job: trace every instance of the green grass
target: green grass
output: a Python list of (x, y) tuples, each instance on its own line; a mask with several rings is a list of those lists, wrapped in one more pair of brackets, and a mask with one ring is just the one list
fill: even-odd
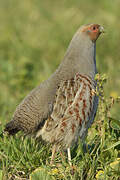
[[(119, 171), (117, 167), (120, 156), (120, 131), (119, 127), (120, 113), (120, 104), (116, 102), (113, 106), (109, 96), (117, 97), (120, 96), (120, 51), (119, 47), (120, 41), (120, 25), (119, 21), (120, 15), (119, 9), (120, 5), (120, 0), (104, 0), (98, 1), (78, 0), (74, 1), (70, 0), (55, 1), (47, 0), (27, 0), (23, 1), (11, 0), (6, 1), (1, 0), (0, 5), (0, 133), (4, 129), (4, 125), (10, 120), (16, 107), (20, 102), (30, 91), (53, 73), (61, 61), (73, 35), (79, 26), (86, 23), (98, 23), (104, 26), (106, 33), (97, 40), (97, 62), (98, 70), (101, 74), (105, 73), (108, 77), (104, 87), (105, 95), (103, 94), (95, 121), (92, 127), (88, 132), (88, 136), (86, 141), (90, 148), (89, 147), (86, 154), (82, 153), (81, 143), (79, 143), (78, 147), (72, 149), (72, 157), (75, 168), (75, 174), (72, 176), (70, 172), (70, 168), (66, 160), (61, 165), (57, 170), (49, 165), (51, 153), (51, 147), (41, 142), (36, 142), (32, 139), (28, 137), (23, 138), (21, 133), (14, 137), (10, 137), (4, 136), (4, 138), (0, 137), (0, 179), (16, 179), (21, 178), (29, 179), (31, 174), (35, 169), (40, 168), (38, 171), (40, 176), (57, 179), (73, 179), (77, 180), (90, 179), (119, 179), (120, 175)], [(58, 153), (56, 161), (61, 162), (61, 159)], [(108, 104), (111, 104), (112, 108), (109, 111)], [(116, 120), (111, 120), (108, 116), (109, 116)]]

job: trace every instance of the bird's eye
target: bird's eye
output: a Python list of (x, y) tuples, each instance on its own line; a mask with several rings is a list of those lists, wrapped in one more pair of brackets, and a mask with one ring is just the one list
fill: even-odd
[(96, 30), (96, 27), (94, 25), (93, 30)]

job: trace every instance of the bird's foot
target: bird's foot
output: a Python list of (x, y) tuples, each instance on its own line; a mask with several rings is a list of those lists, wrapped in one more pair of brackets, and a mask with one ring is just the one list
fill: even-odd
[(74, 165), (72, 165), (70, 170), (70, 174), (73, 176), (74, 175), (76, 170), (76, 166)]

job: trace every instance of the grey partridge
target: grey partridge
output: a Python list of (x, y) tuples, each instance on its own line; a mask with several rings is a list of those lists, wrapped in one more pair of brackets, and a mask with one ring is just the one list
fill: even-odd
[(73, 144), (77, 142), (78, 136), (83, 141), (87, 133), (88, 129), (91, 125), (95, 117), (98, 105), (98, 97), (94, 92), (96, 88), (95, 75), (97, 73), (96, 66), (96, 41), (99, 36), (103, 31), (103, 27), (98, 24), (87, 24), (80, 27), (73, 37), (68, 48), (63, 60), (56, 71), (52, 74), (50, 78), (42, 83), (28, 94), (22, 102), (18, 105), (11, 121), (6, 124), (5, 131), (7, 131), (9, 135), (13, 135), (22, 130), (26, 134), (32, 134), (37, 137), (41, 136), (43, 140), (47, 141), (53, 145), (51, 164), (54, 161), (55, 151), (68, 150), (68, 158), (69, 162), (71, 161), (70, 148)]

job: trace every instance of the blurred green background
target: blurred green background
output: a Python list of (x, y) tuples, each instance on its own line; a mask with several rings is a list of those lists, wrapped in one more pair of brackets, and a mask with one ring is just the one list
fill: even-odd
[[(111, 95), (115, 97), (120, 94), (120, 22), (120, 0), (102, 0), (98, 1), (94, 0), (60, 0), (62, 1), (54, 0), (26, 0), (22, 1), (14, 0), (1, 0), (0, 3), (0, 121), (3, 125), (10, 120), (16, 107), (29, 91), (41, 83), (44, 80), (48, 78), (56, 69), (63, 58), (64, 54), (73, 35), (79, 27), (80, 25), (88, 23), (98, 23), (104, 26), (106, 33), (102, 36), (101, 36), (97, 42), (97, 61), (98, 71), (103, 74), (104, 73), (108, 75), (108, 79), (105, 90), (107, 96)], [(119, 106), (115, 106), (113, 110), (114, 117), (119, 118)]]

